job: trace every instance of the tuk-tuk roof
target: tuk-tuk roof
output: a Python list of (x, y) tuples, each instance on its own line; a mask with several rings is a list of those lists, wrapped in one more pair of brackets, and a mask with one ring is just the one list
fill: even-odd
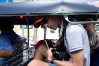
[(72, 14), (79, 13), (77, 14), (82, 13), (98, 13), (99, 11), (99, 1), (95, 0), (54, 0), (52, 1), (30, 1), (26, 2), (28, 1), (24, 2), (16, 2), (12, 3), (14, 2), (10, 3), (0, 3), (0, 15), (33, 15), (48, 14)]

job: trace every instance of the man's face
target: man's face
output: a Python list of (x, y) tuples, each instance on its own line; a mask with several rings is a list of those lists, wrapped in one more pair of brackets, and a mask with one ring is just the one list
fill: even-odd
[(94, 29), (95, 25), (96, 24), (87, 24), (86, 26), (86, 30), (91, 31), (89, 30)]
[(56, 19), (51, 18), (47, 18), (46, 17), (47, 21), (44, 25), (44, 26), (49, 28), (52, 29), (56, 30), (58, 27), (58, 20)]
[[(86, 24), (84, 25), (86, 30), (90, 32), (90, 31), (94, 30), (95, 26), (95, 24)], [(84, 21), (94, 21), (90, 18), (88, 18)]]

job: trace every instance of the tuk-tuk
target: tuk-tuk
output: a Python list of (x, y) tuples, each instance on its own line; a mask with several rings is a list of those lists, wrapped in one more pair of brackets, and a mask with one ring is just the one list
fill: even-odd
[[(33, 48), (29, 48), (29, 42), (30, 44), (29, 35), (30, 33), (29, 32), (30, 28), (29, 27), (30, 25), (34, 26), (33, 25), (36, 20), (38, 16), (51, 15), (84, 15), (82, 14), (86, 15), (97, 14), (99, 18), (99, 1), (95, 0), (80, 0), (82, 1), (76, 0), (54, 0), (52, 1), (34, 1), (24, 2), (6, 3), (0, 3), (0, 18), (7, 18), (12, 19), (12, 22), (14, 22), (14, 25), (26, 25), (27, 27), (27, 39), (23, 37), (21, 37), (22, 41), (18, 44), (13, 47), (15, 47), (15, 51), (16, 51), (14, 55), (11, 59), (13, 61), (11, 65), (9, 66), (25, 66), (29, 63), (33, 56), (31, 53), (33, 53), (35, 49), (32, 47)], [(86, 21), (88, 22), (82, 21), (68, 21), (72, 24), (87, 24), (92, 23), (96, 24), (99, 23), (99, 21), (92, 21), (90, 22)], [(30, 58), (29, 52), (32, 56)], [(10, 61), (8, 61), (4, 63), (8, 64), (6, 63)], [(24, 29), (24, 28), (25, 27), (21, 28)], [(25, 60), (27, 61), (24, 61)]]

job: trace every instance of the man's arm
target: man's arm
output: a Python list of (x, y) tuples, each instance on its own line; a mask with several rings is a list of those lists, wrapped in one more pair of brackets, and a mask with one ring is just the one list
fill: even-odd
[(0, 57), (4, 57), (3, 58), (9, 57), (13, 55), (13, 52), (5, 49), (1, 50), (0, 51)]
[[(52, 61), (55, 62), (53, 63), (59, 66), (83, 66), (84, 62), (83, 64), (84, 56), (83, 50), (81, 50), (71, 53), (72, 61), (62, 61), (56, 60)], [(49, 49), (48, 52), (48, 60), (51, 61), (52, 59), (51, 53), (52, 55), (51, 50), (53, 49)]]

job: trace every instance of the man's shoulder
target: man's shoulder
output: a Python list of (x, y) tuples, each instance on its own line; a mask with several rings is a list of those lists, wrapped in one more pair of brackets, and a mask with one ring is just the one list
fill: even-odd
[(68, 24), (67, 27), (70, 28), (74, 27), (78, 28), (82, 28), (83, 26), (80, 24)]
[(82, 25), (73, 25), (69, 24), (67, 27), (67, 30), (76, 30), (74, 31), (78, 30), (76, 31), (83, 29), (84, 29)]
[(74, 34), (72, 35), (79, 34), (77, 35), (81, 34), (80, 35), (86, 32), (86, 31), (82, 25), (69, 25), (68, 27), (67, 25), (66, 33), (69, 34)]

